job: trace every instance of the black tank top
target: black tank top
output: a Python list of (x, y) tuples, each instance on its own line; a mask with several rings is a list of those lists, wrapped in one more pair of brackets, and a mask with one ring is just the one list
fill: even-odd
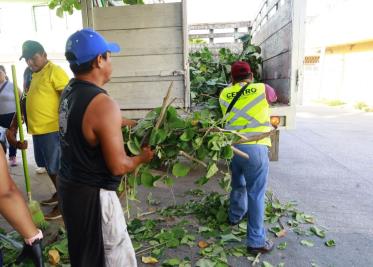
[(92, 146), (86, 141), (82, 131), (83, 117), (87, 107), (94, 97), (102, 93), (107, 94), (105, 90), (94, 85), (88, 82), (75, 79), (72, 79), (63, 91), (60, 102), (59, 115), (59, 132), (61, 144), (61, 164), (59, 172), (59, 178), (60, 182), (73, 182), (95, 187), (103, 188), (109, 190), (116, 190), (119, 185), (121, 177), (112, 175), (108, 169), (103, 156), (100, 145)]

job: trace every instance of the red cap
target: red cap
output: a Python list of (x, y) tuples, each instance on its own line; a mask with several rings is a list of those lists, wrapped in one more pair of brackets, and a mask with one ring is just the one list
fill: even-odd
[(231, 74), (234, 79), (243, 77), (251, 73), (251, 69), (249, 64), (246, 62), (242, 61), (238, 61), (234, 63), (233, 63), (231, 67)]

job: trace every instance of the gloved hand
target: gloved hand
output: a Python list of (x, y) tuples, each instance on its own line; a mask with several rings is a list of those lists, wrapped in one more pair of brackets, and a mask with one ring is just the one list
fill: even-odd
[(24, 244), (21, 254), (17, 257), (16, 262), (17, 266), (19, 264), (26, 259), (31, 259), (36, 267), (44, 267), (43, 255), (42, 246), (42, 239), (37, 239), (31, 244), (33, 245), (29, 245), (25, 243)]

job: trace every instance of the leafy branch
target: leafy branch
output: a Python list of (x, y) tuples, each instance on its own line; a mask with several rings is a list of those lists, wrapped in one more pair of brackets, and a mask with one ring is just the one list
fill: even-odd
[[(81, 0), (50, 0), (48, 3), (49, 8), (52, 9), (56, 9), (56, 15), (62, 18), (64, 16), (64, 12), (66, 12), (70, 15), (72, 15), (75, 9), (76, 10), (81, 10)], [(109, 6), (109, 1), (107, 0), (95, 0), (97, 1), (92, 1), (94, 2), (96, 6), (103, 7)], [(131, 5), (144, 4), (143, 0), (123, 0), (123, 3), (126, 4)]]

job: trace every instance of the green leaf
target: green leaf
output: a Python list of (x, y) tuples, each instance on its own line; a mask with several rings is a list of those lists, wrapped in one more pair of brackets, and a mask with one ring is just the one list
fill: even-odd
[(145, 186), (146, 187), (153, 187), (153, 179), (154, 181), (153, 177), (150, 173), (144, 172), (141, 175), (141, 184)]
[(292, 227), (297, 227), (299, 224), (297, 221), (293, 220), (288, 220), (287, 224)]
[(128, 181), (129, 186), (134, 187), (136, 182), (136, 177), (132, 174), (130, 174), (127, 179)]
[(232, 149), (231, 146), (228, 145), (228, 146), (223, 147), (221, 153), (221, 157), (224, 159), (228, 159), (228, 160), (233, 158), (234, 154)]
[(154, 246), (159, 245), (159, 242), (155, 240), (150, 240), (149, 243), (150, 246)]
[(335, 240), (329, 240), (325, 242), (325, 245), (328, 247), (332, 247), (336, 246), (336, 244)]
[(125, 187), (125, 183), (124, 179), (122, 179), (116, 191), (119, 193), (122, 193), (124, 191)]
[(197, 157), (199, 160), (203, 160), (207, 157), (209, 152), (208, 149), (207, 149), (203, 146), (199, 147), (197, 150), (197, 154), (196, 152)]
[(131, 153), (131, 154), (135, 155), (139, 155), (141, 151), (141, 149), (139, 145), (138, 141), (135, 137), (133, 140), (129, 140), (126, 144), (128, 149)]
[(166, 184), (168, 186), (172, 186), (174, 184), (174, 180), (173, 179), (169, 177), (165, 177), (163, 180), (165, 185)]
[(134, 241), (132, 242), (134, 250), (137, 251), (143, 246), (140, 242)]
[(173, 175), (177, 177), (181, 177), (185, 176), (189, 173), (190, 169), (190, 167), (182, 164), (181, 163), (177, 163), (173, 165), (173, 169), (172, 170)]
[(74, 1), (74, 8), (78, 10), (81, 10), (81, 6), (80, 2)]
[(180, 239), (185, 236), (185, 230), (183, 228), (179, 227), (176, 227), (171, 230), (171, 231), (173, 234), (175, 238)]
[(173, 258), (165, 260), (162, 264), (162, 266), (169, 267), (175, 266), (179, 266), (180, 262), (181, 261), (177, 258)]
[(149, 141), (149, 144), (152, 146), (158, 145), (159, 144), (166, 140), (167, 136), (167, 134), (165, 130), (161, 128), (162, 129), (157, 129), (153, 128)]
[(180, 135), (180, 140), (184, 141), (185, 142), (189, 141), (194, 137), (195, 133), (195, 132), (192, 128), (188, 128), (188, 130), (187, 128), (181, 136)]
[(64, 11), (62, 7), (61, 6), (57, 8), (56, 11), (56, 15), (61, 18), (63, 18), (63, 13)]
[(50, 9), (54, 9), (57, 5), (58, 4), (56, 0), (51, 0), (48, 5)]
[(215, 175), (218, 171), (219, 170), (216, 164), (214, 163), (213, 163), (209, 165), (208, 168), (206, 175), (207, 180), (208, 179)]
[(241, 239), (238, 237), (232, 234), (228, 234), (226, 235), (222, 235), (221, 238), (223, 243), (230, 242), (241, 242)]
[(126, 4), (133, 5), (140, 4), (144, 4), (143, 0), (124, 0), (122, 1)]
[(198, 137), (194, 139), (192, 144), (194, 149), (196, 149), (200, 148), (203, 142), (203, 139), (199, 137)]
[(182, 238), (180, 242), (180, 244), (184, 244), (189, 246), (190, 247), (194, 246), (195, 242), (193, 241), (195, 241), (195, 237), (192, 235), (186, 235), (183, 237)]
[(326, 235), (324, 230), (322, 230), (315, 226), (311, 226), (313, 227), (310, 227), (310, 231), (316, 235), (317, 236), (321, 238), (325, 238)]
[(228, 218), (228, 214), (226, 209), (224, 207), (220, 207), (218, 213), (216, 214), (216, 218), (219, 223), (223, 223), (227, 222)]
[(68, 255), (68, 245), (67, 238), (65, 238), (60, 241), (52, 245), (50, 249), (54, 249), (58, 250), (60, 254), (64, 255)]
[(277, 249), (282, 250), (286, 249), (287, 245), (287, 242), (282, 242), (278, 244)]
[(157, 249), (153, 249), (151, 252), (151, 256), (152, 255), (156, 257), (158, 257), (163, 253), (163, 249), (155, 248)]
[(166, 240), (166, 244), (165, 245), (169, 248), (177, 248), (180, 244), (179, 240), (175, 238), (170, 239)]
[(199, 178), (195, 181), (196, 184), (201, 186), (205, 184), (210, 180), (204, 176), (203, 176)]
[(199, 233), (210, 232), (212, 231), (212, 229), (208, 227), (204, 226), (200, 226), (198, 229), (198, 231)]
[(227, 192), (229, 192), (230, 188), (230, 186), (231, 178), (230, 173), (227, 173), (219, 180), (219, 184), (221, 188)]
[(182, 120), (178, 118), (173, 121), (167, 124), (170, 129), (181, 129), (185, 127), (185, 122)]
[(262, 263), (262, 267), (272, 267), (274, 266), (270, 263), (266, 261), (263, 261)]
[(198, 267), (214, 267), (215, 265), (215, 263), (209, 259), (203, 258), (201, 259), (200, 259), (197, 261), (195, 266)]
[(309, 247), (313, 247), (314, 245), (315, 244), (311, 241), (307, 240), (301, 240), (300, 243), (301, 245)]

